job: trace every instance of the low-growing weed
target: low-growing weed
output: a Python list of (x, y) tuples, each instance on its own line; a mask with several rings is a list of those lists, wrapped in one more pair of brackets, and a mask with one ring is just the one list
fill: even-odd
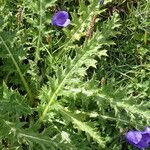
[(144, 0), (138, 1), (134, 0), (130, 1), (126, 0), (115, 1), (107, 0), (99, 2), (98, 0), (66, 0), (62, 1), (54, 0), (49, 1), (45, 0), (32, 1), (26, 0), (0, 0), (0, 149), (5, 150), (37, 150), (41, 149), (46, 150), (105, 150), (109, 149), (114, 150), (129, 150), (134, 148), (126, 142), (125, 135), (129, 130), (141, 130), (150, 125), (150, 52), (149, 45), (150, 39), (149, 35), (150, 21), (150, 0)]

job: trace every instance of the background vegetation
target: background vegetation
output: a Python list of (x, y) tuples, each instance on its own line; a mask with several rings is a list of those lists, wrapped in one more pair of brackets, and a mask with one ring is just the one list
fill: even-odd
[[(150, 30), (150, 0), (118, 0), (110, 1), (106, 0), (103, 5), (99, 5), (97, 0), (16, 0), (0, 0), (0, 149), (5, 150), (103, 150), (131, 150), (135, 149), (125, 141), (124, 135), (128, 130), (137, 129), (143, 129), (150, 124), (150, 44), (150, 38), (149, 34)], [(53, 14), (59, 10), (64, 10), (69, 12), (71, 19), (71, 25), (65, 28), (54, 27), (50, 24)], [(96, 16), (96, 22), (92, 22), (93, 16)], [(90, 33), (87, 37), (87, 33)]]

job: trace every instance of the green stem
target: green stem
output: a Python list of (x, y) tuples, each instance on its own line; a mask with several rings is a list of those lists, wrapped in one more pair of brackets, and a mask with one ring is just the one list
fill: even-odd
[(6, 43), (3, 39), (1, 35), (0, 38), (2, 42), (10, 56), (13, 62), (20, 77), (22, 82), (23, 82), (23, 84), (26, 90), (30, 100), (31, 103), (33, 98), (32, 95), (32, 94), (27, 82), (24, 77), (15, 59), (13, 56), (13, 55), (10, 50)]
[(79, 60), (85, 55), (83, 54), (79, 59), (75, 60), (75, 61), (70, 69), (69, 71), (68, 69), (68, 71), (64, 77), (59, 85), (56, 89), (52, 96), (51, 97), (48, 103), (45, 107), (43, 112), (41, 116), (35, 124), (34, 126), (37, 126), (40, 121), (41, 123), (44, 119), (48, 111), (50, 106), (53, 102), (57, 96), (57, 94), (58, 94), (65, 83), (67, 78), (69, 77), (72, 71), (76, 66), (77, 65)]
[(40, 7), (40, 16), (39, 29), (38, 37), (37, 46), (36, 54), (35, 61), (37, 64), (37, 60), (38, 61), (40, 57), (39, 55), (40, 47), (41, 37), (41, 33), (42, 19), (42, 5), (41, 0), (39, 1), (40, 5), (39, 3)]
[(41, 121), (42, 122), (46, 115), (50, 106), (55, 99), (61, 88), (64, 84), (66, 80), (70, 74), (68, 73), (62, 81), (61, 83), (55, 91), (52, 96), (45, 108), (43, 112), (41, 118), (40, 116), (39, 121)]

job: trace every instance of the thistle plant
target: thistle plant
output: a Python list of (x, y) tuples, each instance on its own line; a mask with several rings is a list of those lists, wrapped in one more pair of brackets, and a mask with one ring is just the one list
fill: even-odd
[[(148, 11), (149, 2), (137, 2), (135, 7), (132, 2), (123, 1), (119, 1), (117, 6), (114, 1), (108, 0), (102, 1), (90, 0), (86, 1), (82, 0), (68, 0), (62, 1), (54, 0), (50, 1), (46, 0), (32, 1), (27, 0), (23, 1), (7, 1), (0, 1), (0, 71), (0, 149), (8, 149), (13, 150), (17, 149), (24, 150), (36, 150), (40, 149), (47, 150), (105, 150), (109, 149), (116, 150), (131, 149), (132, 146), (139, 148), (148, 148), (150, 140), (149, 133), (149, 127), (150, 123), (149, 96), (150, 92), (149, 87), (149, 57), (148, 44), (149, 38), (147, 35), (149, 32), (147, 15)], [(111, 6), (117, 8), (118, 6), (123, 7), (125, 12), (123, 18), (120, 11), (114, 9), (112, 14), (109, 13)], [(141, 26), (138, 28), (127, 16), (131, 16), (136, 20), (140, 20)], [(138, 41), (135, 34), (139, 32), (141, 39)], [(138, 7), (141, 15), (134, 15)], [(142, 22), (146, 18), (145, 24)], [(143, 131), (144, 127), (148, 127)]]

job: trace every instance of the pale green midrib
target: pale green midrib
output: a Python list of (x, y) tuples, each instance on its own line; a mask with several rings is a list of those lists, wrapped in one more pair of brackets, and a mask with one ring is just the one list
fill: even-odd
[(50, 143), (50, 140), (48, 140), (37, 137), (30, 135), (22, 133), (19, 133), (19, 135), (25, 137), (30, 138), (35, 140), (42, 141), (48, 143)]
[(84, 58), (84, 54), (85, 55), (87, 51), (84, 51), (86, 52), (82, 55), (80, 56), (82, 57), (80, 57), (73, 63), (74, 65), (73, 64), (71, 68), (66, 75), (62, 80), (62, 81), (58, 87), (55, 91), (48, 103), (45, 108), (42, 114), (42, 115), (37, 122), (39, 121), (43, 121), (43, 119), (44, 119), (47, 112), (49, 108), (49, 107), (54, 100), (55, 99), (55, 95), (56, 97), (58, 93), (61, 88), (64, 84), (66, 80), (71, 73), (74, 68), (75, 68), (78, 63), (78, 60), (79, 62), (82, 58), (83, 56)]
[[(117, 106), (127, 110), (130, 112), (134, 114), (139, 114), (144, 117), (145, 119), (148, 119), (148, 121), (150, 121), (150, 116), (149, 116), (146, 114), (146, 111), (144, 112), (143, 111), (139, 111), (139, 108), (135, 106), (134, 107), (129, 105), (128, 103), (125, 103), (125, 102), (118, 102), (116, 103)], [(126, 105), (124, 106), (124, 105)], [(137, 108), (135, 109), (135, 108)], [(126, 106), (126, 107), (125, 106)], [(128, 106), (128, 107), (127, 107)]]
[(14, 64), (21, 79), (21, 81), (22, 81), (25, 88), (29, 97), (30, 101), (31, 104), (33, 98), (32, 95), (32, 94), (29, 87), (27, 82), (25, 78), (24, 78), (22, 73), (17, 63), (10, 50), (5, 42), (2, 37), (1, 35), (0, 38), (2, 42), (10, 56)]
[(70, 73), (74, 67), (72, 67), (65, 77), (64, 77), (62, 81), (58, 87), (55, 91), (51, 98), (49, 102), (46, 106), (46, 107), (43, 112), (41, 117), (40, 120), (41, 121), (44, 119), (47, 112), (51, 104), (54, 100), (61, 88), (64, 84), (64, 83), (70, 74)]
[(115, 106), (122, 108), (125, 110), (127, 110), (133, 114), (139, 114), (149, 121), (150, 121), (150, 116), (149, 116), (144, 112), (139, 112), (139, 108), (137, 106), (137, 110), (136, 108), (135, 110), (136, 106), (132, 107), (134, 106), (131, 106), (126, 102), (125, 101), (121, 102), (113, 102), (111, 99), (113, 98), (103, 95), (101, 95), (101, 97), (107, 99), (105, 100), (109, 100), (109, 102), (110, 102)]
[(31, 135), (32, 134), (28, 134), (24, 132), (23, 132), (19, 129), (18, 129), (15, 127), (14, 127), (12, 123), (8, 121), (2, 119), (3, 123), (7, 126), (13, 131), (18, 133), (18, 137), (22, 136), (28, 138), (35, 140), (40, 141), (47, 143), (49, 143), (50, 145), (50, 143), (54, 145), (58, 145), (53, 141), (48, 140), (50, 139), (46, 139)]
[[(105, 115), (104, 115), (97, 113), (97, 118), (99, 116), (100, 117), (107, 120), (111, 120), (116, 121), (116, 120), (120, 122), (128, 124), (132, 124), (132, 123), (126, 120), (125, 120), (118, 118)], [(90, 116), (91, 113), (86, 113), (88, 112), (84, 113), (86, 112), (82, 112), (82, 114)], [(91, 118), (92, 118), (92, 117), (91, 116)]]
[[(132, 124), (132, 123), (126, 120), (121, 119), (117, 118), (104, 115), (99, 115), (99, 117), (103, 118), (103, 119), (116, 121), (116, 119), (119, 123), (120, 122), (128, 124)], [(142, 127), (143, 127), (143, 126), (142, 125)]]
[[(101, 138), (95, 131), (94, 132), (92, 128), (85, 123), (80, 121), (81, 120), (76, 119), (73, 115), (71, 115), (69, 111), (67, 114), (67, 112), (61, 105), (59, 111), (60, 111), (72, 119), (73, 122), (83, 131), (84, 131), (90, 134), (91, 138), (92, 136), (94, 140), (95, 139), (98, 143), (104, 144), (100, 146), (105, 147), (105, 141), (104, 141), (99, 138)], [(85, 125), (86, 127), (90, 128), (91, 131), (87, 130), (89, 131), (85, 130), (82, 130), (84, 129), (80, 128), (80, 125), (83, 126)], [(93, 134), (90, 133), (93, 132)]]

